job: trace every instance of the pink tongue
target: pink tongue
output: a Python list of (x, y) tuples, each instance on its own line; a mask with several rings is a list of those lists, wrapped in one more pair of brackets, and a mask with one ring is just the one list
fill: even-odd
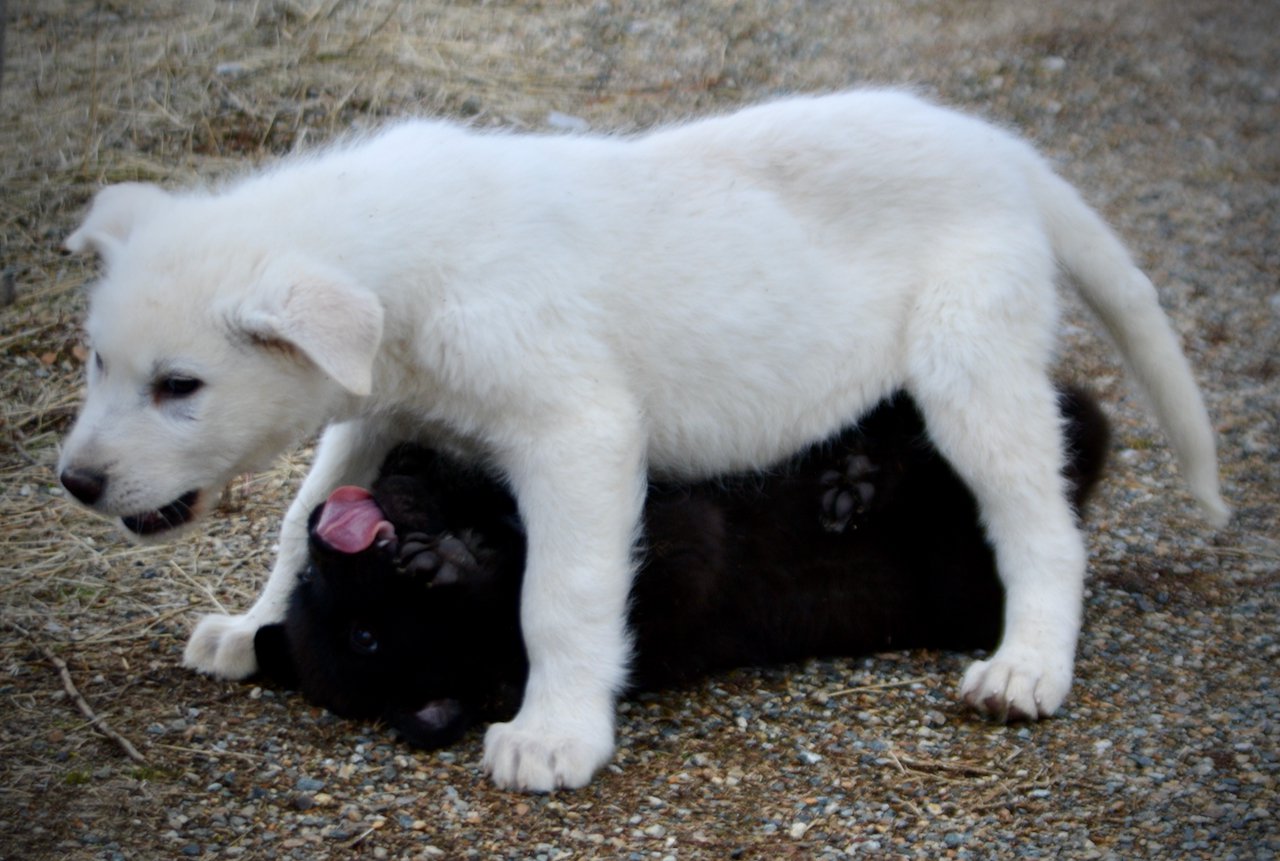
[(335, 490), (324, 505), (316, 531), (317, 536), (335, 550), (345, 553), (358, 553), (368, 548), (379, 538), (395, 538), (393, 525), (384, 518), (383, 513), (367, 490), (353, 486), (344, 486)]

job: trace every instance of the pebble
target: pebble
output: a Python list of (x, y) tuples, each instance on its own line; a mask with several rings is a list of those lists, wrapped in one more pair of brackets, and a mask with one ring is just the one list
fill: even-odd
[(546, 122), (549, 127), (558, 131), (577, 133), (584, 133), (590, 130), (590, 125), (585, 119), (556, 111), (550, 111), (546, 117)]

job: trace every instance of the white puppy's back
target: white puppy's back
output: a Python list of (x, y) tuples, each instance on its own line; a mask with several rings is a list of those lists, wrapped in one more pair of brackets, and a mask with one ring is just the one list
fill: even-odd
[[(918, 310), (922, 289), (997, 246), (1004, 266), (1024, 267), (1017, 280), (1039, 291), (1047, 280), (1045, 240), (1013, 161), (1038, 158), (1021, 142), (977, 121), (887, 91), (784, 101), (635, 138), (544, 137), (468, 132), (440, 122), (410, 121), (357, 144), (289, 164), (214, 198), (210, 221), (286, 242), (347, 265), (388, 307), (388, 321), (420, 321), (424, 302), (446, 309), (421, 331), (399, 333), (459, 389), (531, 389), (512, 374), (555, 374), (608, 360), (643, 401), (653, 465), (681, 472), (740, 468), (782, 457), (900, 385), (905, 316)], [(469, 338), (465, 368), (432, 351), (432, 343)], [(401, 387), (402, 375), (374, 375)]]

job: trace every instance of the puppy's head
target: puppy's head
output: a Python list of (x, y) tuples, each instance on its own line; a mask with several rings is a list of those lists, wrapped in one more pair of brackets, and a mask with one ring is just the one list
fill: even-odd
[(69, 250), (95, 252), (103, 259), (104, 275), (92, 290), (86, 328), (92, 350), (84, 406), (64, 444), (58, 468), (61, 481), (71, 496), (105, 517), (116, 518), (131, 535), (158, 536), (189, 523), (211, 508), (223, 486), (235, 475), (264, 467), (277, 454), (371, 392), (374, 360), (382, 332), (383, 308), (373, 295), (286, 238), (273, 242), (269, 213), (252, 209), (252, 195), (170, 194), (150, 185), (124, 184), (100, 192), (82, 225), (66, 240)]
[(507, 680), (517, 674), (524, 657), (519, 645), (518, 586), (523, 556), (513, 529), (470, 522), (440, 489), (420, 483), (415, 476), (386, 476), (375, 486), (377, 498), (358, 488), (340, 488), (311, 516), (311, 562), (292, 595), (284, 624), (261, 628), (254, 643), (263, 673), (300, 690), (310, 701), (344, 717), (382, 718), (417, 746), (431, 748), (449, 744), (504, 696)]

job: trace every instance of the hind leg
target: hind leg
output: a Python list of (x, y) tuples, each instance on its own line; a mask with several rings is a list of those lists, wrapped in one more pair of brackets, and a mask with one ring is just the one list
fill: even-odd
[(932, 438), (976, 495), (989, 539), (995, 550), (998, 572), (1006, 593), (1004, 630), (999, 647), (989, 660), (976, 662), (966, 673), (959, 689), (966, 703), (1003, 719), (1048, 717), (1059, 708), (1070, 688), (1076, 643), (1080, 627), (1085, 558), (1082, 541), (1070, 509), (1060, 472), (1060, 433), (1052, 389), (1046, 380), (1023, 380), (1017, 392), (1001, 391), (1011, 381), (1006, 377), (993, 386), (974, 386), (965, 402), (939, 396), (921, 397)]
[(977, 497), (986, 533), (994, 548), (999, 576), (1006, 593), (1004, 628), (999, 646), (989, 660), (976, 662), (966, 673), (959, 689), (968, 704), (1001, 720), (1048, 717), (1058, 709), (1069, 691), (1081, 618), (1085, 561), (1083, 542), (1072, 513), (1061, 473), (1062, 453), (1061, 428), (1055, 393), (1046, 373), (1048, 330), (1043, 308), (1027, 308), (1024, 316), (1005, 307), (995, 314), (949, 315), (948, 322), (969, 324), (930, 333), (912, 358), (910, 387), (923, 412), (930, 437)]

